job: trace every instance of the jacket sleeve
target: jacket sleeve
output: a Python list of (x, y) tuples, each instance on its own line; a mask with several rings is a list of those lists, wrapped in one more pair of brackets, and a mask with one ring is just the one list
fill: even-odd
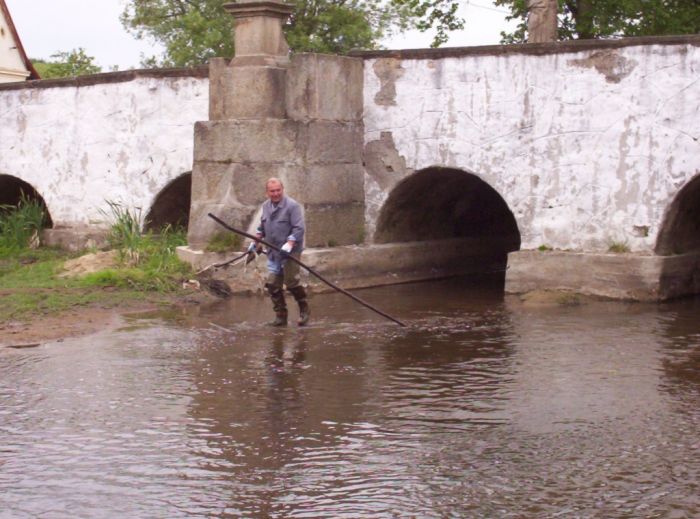
[(303, 241), (305, 229), (303, 214), (301, 206), (297, 204), (290, 209), (290, 220), (291, 230), (287, 240), (294, 241), (300, 245)]

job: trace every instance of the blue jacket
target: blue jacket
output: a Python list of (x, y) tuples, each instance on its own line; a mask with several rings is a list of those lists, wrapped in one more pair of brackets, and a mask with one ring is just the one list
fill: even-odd
[[(303, 249), (303, 244), (305, 229), (303, 211), (299, 203), (287, 196), (283, 196), (276, 208), (269, 199), (263, 203), (261, 221), (257, 230), (265, 240), (277, 247), (281, 247), (289, 240), (296, 241), (291, 253), (301, 253)], [(268, 260), (278, 264), (281, 260), (280, 253), (271, 249), (268, 253)]]

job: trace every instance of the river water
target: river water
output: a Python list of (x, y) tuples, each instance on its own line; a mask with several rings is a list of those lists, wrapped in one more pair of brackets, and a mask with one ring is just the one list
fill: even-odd
[(312, 298), (313, 324), (307, 328), (268, 329), (261, 324), (272, 316), (266, 299), (240, 297), (206, 308), (128, 318), (121, 328), (31, 349), (0, 349), (0, 518), (111, 517), (373, 517), (700, 517), (700, 298), (658, 305), (597, 302), (576, 306), (534, 306), (464, 282), (453, 281), (369, 289), (356, 294), (409, 324), (404, 329), (333, 293)]

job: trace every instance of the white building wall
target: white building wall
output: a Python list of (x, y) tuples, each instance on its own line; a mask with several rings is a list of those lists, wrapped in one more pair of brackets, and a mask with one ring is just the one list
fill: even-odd
[[(677, 45), (645, 45), (540, 55), (517, 53), (488, 55), (478, 54), (439, 59), (370, 59), (365, 62), (365, 114), (366, 144), (380, 139), (381, 132), (391, 132), (398, 154), (405, 160), (408, 173), (432, 166), (455, 167), (478, 175), (500, 193), (515, 215), (522, 237), (522, 248), (549, 247), (578, 250), (606, 250), (612, 242), (626, 242), (634, 251), (652, 251), (665, 211), (680, 188), (700, 170), (700, 45), (681, 44)], [(388, 192), (379, 188), (370, 174), (366, 183), (369, 229)]]
[(192, 169), (193, 132), (194, 122), (208, 119), (208, 79), (193, 77), (138, 77), (132, 80), (83, 86), (72, 85), (49, 88), (27, 88), (0, 91), (0, 174), (15, 176), (32, 185), (45, 200), (55, 227), (103, 223), (107, 200), (124, 204), (131, 208), (141, 208), (145, 216), (157, 193), (174, 179)]
[(0, 9), (0, 83), (10, 82), (23, 81), (31, 74), (26, 68), (9, 27), (8, 22)]

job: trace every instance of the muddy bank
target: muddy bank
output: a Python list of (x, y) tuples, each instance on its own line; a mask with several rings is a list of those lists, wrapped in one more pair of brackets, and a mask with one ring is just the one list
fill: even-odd
[[(117, 303), (108, 301), (113, 296), (107, 291), (103, 292), (104, 301), (82, 306), (77, 306), (68, 310), (51, 313), (33, 314), (21, 319), (11, 319), (0, 322), (0, 347), (29, 347), (46, 342), (80, 337), (100, 331), (118, 328), (126, 316), (171, 308), (184, 308), (214, 303), (218, 299), (205, 290), (174, 295), (152, 294), (140, 299), (127, 299), (122, 296), (122, 300)], [(1, 295), (8, 295), (13, 291), (3, 290)]]

